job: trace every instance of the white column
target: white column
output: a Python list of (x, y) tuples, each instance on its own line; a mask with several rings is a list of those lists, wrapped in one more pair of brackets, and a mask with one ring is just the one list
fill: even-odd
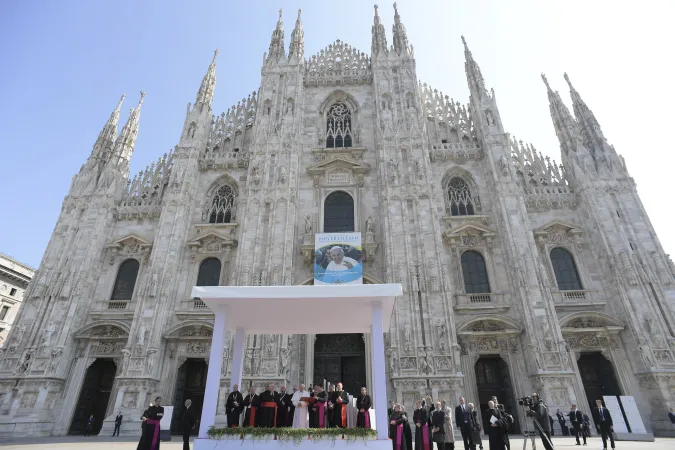
[(198, 437), (201, 439), (208, 439), (208, 429), (215, 424), (221, 373), (226, 332), (226, 327), (228, 308), (222, 304), (215, 311), (214, 327), (210, 352), (206, 384), (204, 396), (204, 401), (202, 409), (202, 415)]
[(387, 405), (384, 344), (383, 327), (382, 306), (382, 302), (372, 302), (371, 348), (372, 384), (376, 419), (377, 437), (378, 440), (384, 440), (388, 439), (388, 424)]
[(242, 384), (241, 386), (244, 361), (246, 338), (246, 330), (242, 327), (237, 327), (234, 337), (233, 344), (233, 350), (230, 383), (230, 393), (234, 384), (239, 385), (239, 391), (243, 392)]

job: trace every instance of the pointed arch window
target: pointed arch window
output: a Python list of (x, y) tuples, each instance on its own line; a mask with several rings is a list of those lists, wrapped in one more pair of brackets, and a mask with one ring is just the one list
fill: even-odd
[(556, 247), (551, 250), (550, 257), (557, 283), (559, 291), (572, 290), (583, 290), (583, 289), (576, 265), (572, 255), (568, 250), (560, 247)]
[(324, 203), (324, 232), (350, 232), (354, 231), (354, 201), (351, 195), (342, 191), (335, 191), (327, 196)]
[(212, 257), (203, 260), (200, 264), (196, 286), (220, 286), (220, 275), (222, 266), (221, 262), (218, 258)]
[(484, 258), (479, 252), (470, 250), (464, 252), (461, 256), (461, 263), (465, 288), (465, 293), (469, 294), (478, 293), (490, 293), (490, 288), (487, 270)]
[(326, 148), (343, 148), (352, 147), (352, 120), (351, 111), (344, 103), (338, 102), (331, 106), (327, 113), (326, 136)]
[(452, 216), (460, 216), (473, 215), (475, 214), (474, 205), (470, 190), (466, 182), (462, 178), (456, 177), (450, 180), (447, 186), (447, 190), (448, 200), (450, 208), (450, 212)]
[(220, 186), (214, 195), (209, 211), (208, 210), (209, 223), (232, 223), (234, 216), (236, 200), (235, 194), (233, 188), (225, 183), (224, 185)]
[(135, 259), (126, 259), (119, 267), (113, 290), (111, 297), (111, 300), (131, 300), (134, 291), (139, 269), (139, 262)]

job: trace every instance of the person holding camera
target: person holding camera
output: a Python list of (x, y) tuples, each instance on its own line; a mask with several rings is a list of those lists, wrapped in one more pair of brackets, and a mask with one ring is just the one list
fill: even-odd
[(548, 409), (544, 402), (540, 399), (538, 394), (534, 393), (531, 398), (531, 406), (525, 404), (525, 411), (526, 415), (534, 419), (535, 426), (538, 431), (543, 444), (546, 450), (553, 450), (553, 447), (550, 436), (550, 425)]

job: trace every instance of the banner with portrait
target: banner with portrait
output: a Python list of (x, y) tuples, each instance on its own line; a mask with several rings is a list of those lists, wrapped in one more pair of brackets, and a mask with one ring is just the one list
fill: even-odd
[(350, 232), (348, 233), (316, 233), (315, 238), (314, 271), (314, 285), (338, 284), (363, 284), (362, 253), (361, 232)]

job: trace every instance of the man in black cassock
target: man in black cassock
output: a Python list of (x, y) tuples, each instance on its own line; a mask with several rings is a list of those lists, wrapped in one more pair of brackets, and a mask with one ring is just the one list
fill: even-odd
[(143, 415), (144, 423), (142, 430), (142, 435), (138, 445), (137, 450), (159, 450), (160, 442), (159, 433), (160, 435), (160, 421), (164, 414), (164, 409), (161, 405), (161, 397), (156, 397), (154, 405), (149, 407)]
[(361, 392), (357, 399), (356, 403), (357, 413), (357, 418), (356, 427), (361, 428), (371, 428), (370, 417), (369, 409), (370, 409), (372, 405), (370, 396), (367, 395), (367, 391), (365, 387), (361, 387)]
[(389, 419), (389, 435), (392, 442), (392, 450), (412, 450), (412, 445), (408, 443), (405, 434), (405, 428), (409, 429), (407, 416), (401, 409), (401, 405), (395, 404), (393, 414)]
[(286, 393), (286, 386), (281, 386), (281, 391), (279, 397), (279, 407), (277, 411), (277, 428), (288, 427), (292, 426), (293, 416), (289, 412), (291, 406), (292, 408), (292, 404), (291, 400), (293, 395)]
[(238, 428), (240, 420), (241, 413), (243, 409), (243, 398), (241, 393), (239, 392), (238, 385), (235, 384), (233, 387), (233, 391), (228, 395), (226, 402), (226, 408), (227, 426), (230, 428)]
[(275, 385), (271, 382), (268, 386), (267, 390), (260, 394), (260, 404), (257, 413), (258, 426), (265, 428), (276, 428), (276, 418), (280, 400), (279, 394), (275, 390)]
[(245, 414), (243, 423), (241, 427), (254, 427), (258, 426), (257, 421), (256, 415), (258, 407), (260, 404), (260, 396), (255, 393), (255, 387), (251, 386), (249, 388), (249, 393), (244, 399), (242, 404), (245, 409)]
[(320, 385), (316, 385), (314, 389), (313, 396), (317, 399), (314, 403), (310, 408), (310, 415), (309, 419), (310, 423), (310, 428), (326, 428), (325, 414), (327, 401), (328, 401), (327, 394)]
[(330, 400), (333, 405), (332, 421), (331, 422), (332, 426), (342, 428), (346, 428), (347, 426), (346, 414), (347, 410), (347, 405), (349, 401), (348, 394), (343, 390), (343, 386), (341, 382), (337, 382), (337, 388)]

